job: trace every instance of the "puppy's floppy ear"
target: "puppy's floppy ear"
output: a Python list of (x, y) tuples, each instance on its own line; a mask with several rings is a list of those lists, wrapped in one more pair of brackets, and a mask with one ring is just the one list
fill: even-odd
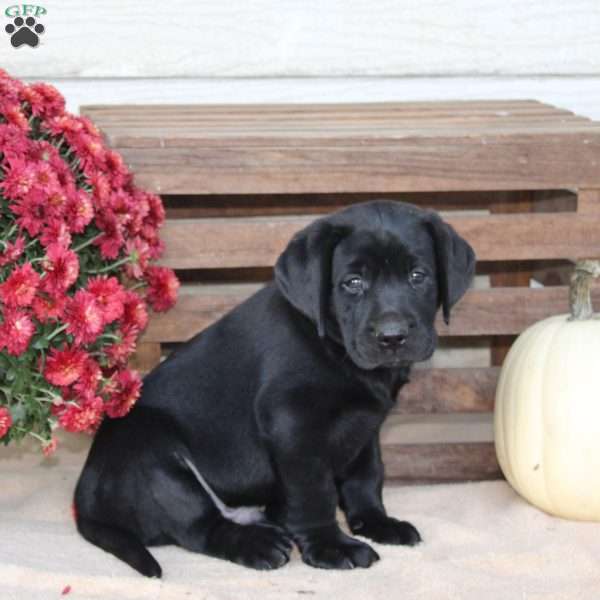
[(476, 258), (472, 247), (435, 213), (429, 213), (426, 218), (426, 223), (434, 242), (439, 295), (445, 323), (449, 325), (450, 309), (464, 294), (471, 283), (474, 276)]
[(299, 232), (294, 236), (275, 264), (275, 281), (282, 294), (293, 306), (316, 323), (319, 337), (325, 337), (325, 322), (332, 283), (331, 276), (333, 251), (338, 243), (348, 232), (347, 228), (332, 225), (326, 221), (317, 221)]

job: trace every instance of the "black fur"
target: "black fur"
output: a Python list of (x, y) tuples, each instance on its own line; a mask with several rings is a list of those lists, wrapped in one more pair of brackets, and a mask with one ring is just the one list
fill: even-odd
[[(161, 568), (145, 547), (168, 543), (258, 569), (276, 568), (288, 561), (293, 542), (298, 545), (304, 562), (322, 568), (368, 567), (379, 558), (370, 545), (342, 533), (335, 520), (336, 506), (342, 506), (352, 532), (381, 543), (413, 545), (422, 539), (413, 525), (387, 516), (382, 500), (383, 471), (378, 432), (414, 362), (428, 359), (436, 345), (434, 318), (441, 304), (446, 317), (472, 280), (475, 258), (471, 247), (435, 214), (401, 203), (380, 201), (354, 206), (316, 221), (294, 237), (276, 264), (274, 281), (179, 349), (145, 378), (141, 400), (125, 418), (103, 421), (75, 491), (78, 530), (86, 539), (120, 558), (146, 576), (161, 576)], [(218, 498), (229, 507), (264, 506), (263, 520), (244, 525), (233, 521), (218, 505)]]

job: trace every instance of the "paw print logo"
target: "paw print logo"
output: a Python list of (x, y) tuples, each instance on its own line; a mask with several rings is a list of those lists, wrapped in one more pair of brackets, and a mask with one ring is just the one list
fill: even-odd
[(13, 47), (17, 48), (23, 45), (27, 45), (31, 47), (36, 47), (39, 43), (39, 34), (44, 33), (45, 29), (41, 23), (36, 24), (36, 20), (30, 16), (25, 20), (21, 17), (16, 17), (13, 22), (13, 24), (6, 25), (5, 30), (7, 34), (11, 35), (10, 41)]

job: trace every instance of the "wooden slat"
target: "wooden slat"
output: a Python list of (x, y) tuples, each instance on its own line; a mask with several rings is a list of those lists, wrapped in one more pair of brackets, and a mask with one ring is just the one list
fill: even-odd
[(600, 188), (598, 189), (581, 189), (578, 191), (577, 206), (577, 213), (585, 215), (596, 215), (600, 214)]
[(349, 141), (333, 138), (324, 145), (315, 145), (312, 141), (294, 146), (261, 144), (261, 139), (236, 139), (216, 146), (203, 139), (197, 146), (158, 150), (119, 149), (122, 155), (136, 176), (137, 183), (158, 193), (185, 194), (346, 193), (408, 192), (576, 188), (581, 187), (600, 187), (600, 130), (599, 133), (527, 136), (507, 133), (491, 136), (444, 138), (409, 137), (396, 140)]
[(136, 127), (134, 123), (119, 124), (118, 133), (110, 133), (110, 128), (103, 132), (109, 144), (122, 150), (137, 148), (156, 148), (167, 149), (208, 145), (213, 146), (234, 140), (241, 145), (245, 142), (260, 145), (303, 146), (309, 142), (316, 145), (329, 142), (334, 139), (347, 142), (366, 140), (394, 140), (417, 137), (459, 137), (467, 131), (469, 137), (502, 134), (557, 134), (583, 132), (598, 133), (600, 126), (582, 117), (570, 116), (551, 121), (545, 117), (524, 116), (519, 119), (500, 122), (484, 118), (450, 117), (430, 119), (422, 123), (411, 117), (405, 119), (381, 120), (338, 122), (327, 120), (308, 122), (301, 120), (290, 122), (238, 124), (232, 128), (227, 120), (205, 123), (187, 123), (183, 120), (178, 124), (156, 123), (151, 126), (141, 124)]
[(413, 369), (410, 378), (410, 382), (401, 389), (398, 398), (397, 403), (392, 412), (399, 414), (418, 414), (464, 412), (493, 412), (496, 385), (500, 369), (496, 367), (481, 368), (453, 368)]
[[(166, 245), (166, 251), (161, 260), (161, 264), (178, 269), (272, 266), (294, 233), (314, 220), (314, 216), (304, 217), (278, 217), (243, 219), (185, 219), (167, 222), (162, 231), (162, 237)], [(544, 214), (491, 215), (469, 217), (448, 215), (447, 220), (473, 245), (479, 261), (510, 260), (571, 259), (600, 255), (600, 214), (583, 219), (574, 213), (548, 213)]]
[(487, 124), (535, 123), (540, 122), (558, 126), (592, 121), (587, 118), (576, 115), (570, 111), (543, 106), (523, 109), (475, 109), (465, 108), (449, 110), (396, 109), (374, 106), (364, 109), (351, 111), (335, 110), (308, 110), (302, 106), (292, 111), (267, 110), (241, 111), (223, 109), (219, 111), (205, 111), (201, 106), (179, 111), (151, 111), (139, 110), (123, 112), (119, 114), (93, 112), (91, 116), (110, 135), (120, 136), (122, 129), (130, 129), (139, 137), (155, 130), (182, 130), (186, 124), (192, 131), (215, 127), (236, 131), (261, 125), (264, 129), (289, 127), (292, 131), (302, 124), (309, 129), (316, 125), (324, 124), (326, 129), (337, 128), (354, 128), (363, 124), (376, 124), (387, 123), (393, 126), (399, 123), (423, 125), (463, 122), (476, 125)]
[(138, 116), (166, 118), (170, 116), (183, 114), (196, 116), (233, 115), (240, 118), (246, 115), (289, 115), (296, 116), (304, 114), (349, 115), (372, 113), (405, 112), (425, 114), (431, 113), (453, 113), (460, 111), (470, 114), (482, 112), (525, 112), (529, 111), (550, 113), (565, 112), (555, 106), (530, 99), (505, 99), (501, 100), (454, 100), (432, 101), (329, 103), (295, 103), (193, 104), (154, 104), (86, 105), (81, 107), (81, 113), (102, 121), (112, 118), (121, 120)]
[(600, 186), (600, 124), (539, 102), (473, 102), (337, 105), (290, 105), (143, 107), (87, 107), (83, 109), (105, 133), (111, 145), (119, 149), (134, 172), (139, 183), (161, 193), (185, 194), (334, 193), (540, 189)]
[[(363, 144), (368, 152), (367, 158), (377, 158), (373, 151), (378, 150), (381, 154), (393, 157), (393, 152), (401, 153), (404, 148), (417, 152), (423, 149), (435, 150), (441, 144), (457, 147), (479, 145), (505, 145), (507, 135), (520, 145), (529, 147), (534, 155), (544, 151), (536, 148), (537, 142), (554, 141), (558, 138), (573, 143), (586, 140), (588, 134), (595, 140), (600, 132), (600, 123), (583, 120), (549, 123), (526, 120), (518, 123), (496, 124), (492, 126), (450, 122), (446, 126), (399, 123), (396, 127), (384, 124), (347, 127), (342, 130), (322, 124), (315, 124), (311, 129), (302, 123), (288, 129), (280, 127), (270, 129), (263, 127), (223, 129), (206, 128), (195, 131), (184, 125), (171, 131), (165, 127), (146, 128), (139, 138), (122, 126), (118, 128), (119, 134), (105, 135), (109, 143), (131, 159), (142, 157), (149, 161), (153, 158), (172, 161), (187, 153), (188, 163), (203, 158), (202, 148), (213, 150), (224, 149), (223, 153), (214, 157), (225, 167), (245, 162), (251, 164), (248, 155), (241, 150), (253, 148), (256, 153), (262, 152), (261, 162), (269, 158), (268, 151), (281, 153), (282, 164), (301, 163), (302, 155), (297, 151), (309, 149), (323, 162), (323, 158), (345, 158), (347, 163), (352, 163), (352, 157), (335, 151), (336, 147), (345, 151), (358, 150)], [(272, 155), (268, 166), (277, 166)]]
[[(135, 147), (141, 139), (147, 138), (149, 146), (154, 131), (175, 131), (181, 138), (189, 138), (191, 133), (197, 135), (207, 128), (214, 126), (232, 131), (241, 131), (246, 128), (259, 126), (263, 129), (288, 129), (292, 131), (300, 126), (309, 130), (317, 126), (327, 129), (353, 129), (362, 124), (373, 124), (384, 123), (392, 127), (400, 123), (417, 124), (422, 127), (437, 123), (463, 122), (470, 124), (506, 124), (518, 122), (525, 125), (539, 121), (559, 125), (591, 121), (566, 110), (535, 102), (531, 103), (491, 102), (487, 105), (469, 101), (460, 103), (431, 102), (427, 103), (391, 103), (306, 105), (233, 105), (133, 106), (97, 107), (83, 106), (82, 112), (90, 116), (115, 144), (125, 147)], [(131, 130), (131, 134), (124, 134), (122, 130)], [(153, 145), (158, 145), (156, 138)]]
[(430, 483), (475, 480), (486, 480), (503, 478), (498, 464), (493, 443), (489, 442), (473, 442), (471, 443), (453, 443), (386, 445), (382, 445), (382, 455), (385, 467), (386, 478), (391, 480), (411, 482)]
[[(565, 286), (542, 288), (498, 288), (470, 290), (454, 308), (451, 317), (451, 323), (447, 327), (439, 317), (435, 327), (441, 336), (468, 336), (517, 334), (541, 319), (554, 315), (568, 312), (568, 292)], [(155, 342), (179, 342), (187, 340), (219, 318), (257, 290), (261, 286), (245, 284), (237, 285), (186, 286), (181, 289), (179, 299), (175, 307), (166, 313), (154, 315), (143, 337), (144, 341)], [(600, 307), (600, 289), (594, 288), (592, 297), (596, 305)]]
[(135, 352), (129, 361), (129, 366), (139, 371), (143, 374), (148, 372), (157, 365), (159, 364), (161, 357), (161, 344), (155, 342), (147, 343), (147, 342), (138, 344)]

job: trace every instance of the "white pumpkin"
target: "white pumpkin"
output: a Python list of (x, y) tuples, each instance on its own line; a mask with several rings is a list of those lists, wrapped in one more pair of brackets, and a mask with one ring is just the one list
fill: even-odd
[(511, 348), (502, 367), (496, 394), (494, 422), (496, 452), (502, 471), (513, 488), (531, 503), (551, 514), (570, 519), (600, 521), (600, 316), (592, 313), (589, 298), (589, 286), (592, 275), (600, 274), (600, 267), (594, 261), (582, 261), (578, 265), (571, 287), (572, 313), (552, 317), (536, 323), (520, 335)]

